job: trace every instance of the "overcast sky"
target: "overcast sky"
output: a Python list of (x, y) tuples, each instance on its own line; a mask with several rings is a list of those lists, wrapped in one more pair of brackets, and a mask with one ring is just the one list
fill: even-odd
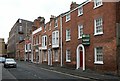
[(53, 15), (57, 16), (62, 13), (68, 11), (70, 9), (70, 5), (72, 1), (75, 2), (77, 2), (79, 4), (85, 1), (86, 0), (0, 0), (0, 38), (5, 38), (5, 41), (6, 43), (9, 35), (10, 28), (11, 29), (17, 20), (19, 18), (26, 19), (24, 20), (34, 21), (34, 18), (35, 20), (38, 16), (42, 16), (45, 17), (47, 23), (47, 21), (49, 21), (50, 16)]

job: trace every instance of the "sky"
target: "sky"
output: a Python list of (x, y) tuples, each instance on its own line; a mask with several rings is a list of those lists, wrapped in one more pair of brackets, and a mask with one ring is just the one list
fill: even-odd
[(15, 23), (19, 18), (31, 21), (35, 21), (33, 20), (40, 16), (44, 17), (46, 22), (48, 22), (50, 18), (51, 15), (53, 15), (57, 16), (69, 10), (70, 10), (70, 5), (72, 1), (78, 3), (76, 4), (80, 4), (86, 0), (0, 0), (0, 38), (4, 38), (6, 43), (7, 43), (8, 37), (9, 37), (9, 33), (11, 29)]

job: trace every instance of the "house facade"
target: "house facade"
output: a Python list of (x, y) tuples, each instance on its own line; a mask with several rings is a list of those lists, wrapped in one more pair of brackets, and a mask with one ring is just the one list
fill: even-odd
[(41, 46), (40, 50), (43, 56), (43, 63), (46, 63), (51, 66), (60, 66), (61, 64), (61, 15), (60, 15), (56, 17), (52, 15), (51, 16), (50, 21), (47, 23), (45, 25), (42, 31), (43, 31), (42, 36), (42, 48)]
[(40, 59), (41, 61), (42, 59), (40, 56), (39, 51), (39, 47), (41, 47), (41, 42), (42, 38), (41, 40), (42, 34), (42, 26), (43, 28), (45, 24), (45, 20), (44, 17), (38, 17), (38, 18), (34, 20), (34, 23), (32, 29), (33, 30), (32, 35), (32, 47), (33, 61), (35, 63), (40, 63)]
[[(50, 21), (45, 24), (45, 23), (40, 24), (40, 22), (36, 28), (36, 30), (34, 30), (32, 34), (33, 34), (33, 58), (35, 63), (43, 63), (51, 66), (54, 65), (59, 65), (60, 67), (61, 63), (61, 39), (62, 41), (61, 36), (61, 32), (60, 34), (61, 30), (60, 32), (61, 24), (60, 25), (61, 21), (61, 15), (56, 17), (52, 15), (51, 16)], [(44, 20), (43, 18), (42, 20)]]
[(32, 37), (30, 33), (30, 37), (26, 38), (25, 41), (25, 46), (24, 44), (25, 50), (24, 57), (25, 59), (24, 60), (29, 62), (33, 62), (32, 49), (32, 38), (31, 40)]
[(84, 70), (89, 69), (94, 70), (100, 72), (110, 73), (117, 74), (119, 71), (119, 59), (118, 55), (120, 54), (119, 47), (119, 43), (117, 43), (117, 41), (120, 42), (119, 37), (120, 33), (120, 25), (119, 27), (120, 19), (120, 14), (117, 13), (120, 11), (120, 5), (119, 7), (120, 2), (102, 2), (101, 0), (97, 2), (96, 1), (92, 2), (90, 2), (89, 0), (79, 5), (73, 2), (71, 5), (70, 11), (67, 12), (62, 18), (62, 23), (63, 47), (63, 54), (64, 66), (71, 67), (73, 67), (77, 69)]

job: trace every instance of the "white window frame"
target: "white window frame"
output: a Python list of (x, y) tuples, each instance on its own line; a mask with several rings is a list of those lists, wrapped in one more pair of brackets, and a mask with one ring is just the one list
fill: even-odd
[[(66, 50), (66, 62), (71, 62), (71, 54), (70, 50)], [(70, 60), (69, 58), (70, 55)]]
[(83, 14), (83, 7), (82, 6), (78, 8), (78, 16), (84, 15)]
[[(103, 5), (103, 4), (102, 0), (94, 0), (94, 9), (99, 7)], [(98, 5), (97, 6), (97, 4), (98, 4)]]
[(28, 44), (26, 44), (25, 47), (26, 50), (28, 50)]
[[(43, 35), (45, 36), (42, 36), (42, 47), (47, 47), (47, 35)], [(45, 39), (46, 37), (46, 41)]]
[[(94, 20), (94, 35), (99, 35), (103, 34), (103, 19), (102, 18), (98, 18)], [(102, 28), (102, 31), (101, 32), (97, 32), (98, 30), (97, 29), (98, 27), (102, 27), (100, 28), (98, 29), (100, 30)], [(97, 22), (98, 21), (100, 22)]]
[(25, 44), (25, 52), (29, 51), (27, 49), (27, 44)]
[(31, 43), (29, 43), (29, 51), (31, 51)]
[(52, 46), (53, 48), (58, 47), (59, 47), (59, 31), (57, 30), (55, 31), (53, 31), (52, 34)]
[(81, 39), (83, 34), (83, 25), (78, 25), (78, 39)]
[(53, 32), (52, 35), (52, 45), (55, 45), (55, 32)]
[[(66, 41), (70, 41), (71, 39), (71, 33), (70, 29), (66, 29)], [(69, 37), (68, 38), (68, 36), (69, 36)]]
[(102, 48), (102, 60), (103, 58), (103, 47), (98, 47), (94, 48), (95, 61), (94, 64), (104, 64), (103, 61), (104, 60), (101, 61), (96, 60), (98, 59), (97, 54), (97, 50), (98, 48)]
[(70, 21), (71, 19), (71, 17), (70, 13), (67, 13), (66, 16), (66, 22)]

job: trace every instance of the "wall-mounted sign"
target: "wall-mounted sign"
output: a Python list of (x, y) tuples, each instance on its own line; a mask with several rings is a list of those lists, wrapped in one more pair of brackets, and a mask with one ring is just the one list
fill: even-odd
[(90, 35), (88, 34), (83, 34), (82, 37), (82, 44), (85, 45), (90, 45)]

